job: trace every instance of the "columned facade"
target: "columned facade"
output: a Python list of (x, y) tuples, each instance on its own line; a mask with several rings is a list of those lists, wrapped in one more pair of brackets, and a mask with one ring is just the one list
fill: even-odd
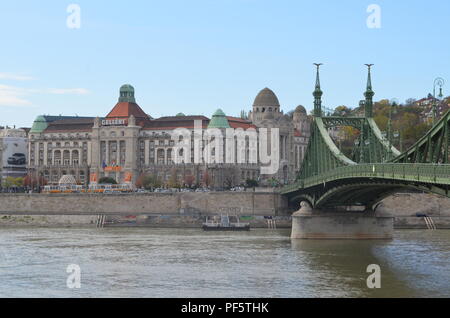
[[(301, 164), (309, 136), (309, 120), (305, 110), (297, 108), (293, 116), (283, 115), (277, 98), (271, 90), (265, 89), (258, 94), (249, 119), (226, 116), (221, 110), (216, 111), (210, 119), (204, 116), (186, 116), (180, 113), (176, 116), (153, 119), (143, 111), (135, 101), (134, 88), (130, 85), (121, 86), (119, 100), (111, 112), (104, 117), (83, 117), (39, 116), (34, 123), (29, 135), (29, 167), (36, 175), (44, 177), (49, 184), (57, 184), (62, 175), (73, 175), (79, 184), (86, 185), (99, 182), (102, 177), (114, 178), (118, 183), (135, 184), (141, 175), (154, 175), (164, 184), (178, 185), (195, 184), (219, 188), (226, 188), (243, 184), (248, 180), (259, 181), (262, 185), (270, 179), (275, 179), (282, 183), (293, 182)], [(280, 159), (278, 172), (272, 175), (261, 175), (259, 160), (259, 132), (260, 128), (279, 129), (279, 149)], [(175, 143), (171, 134), (177, 127), (191, 132), (191, 140), (184, 140), (192, 159), (174, 164), (175, 157), (189, 154), (176, 153)], [(235, 142), (235, 149), (226, 149), (226, 131), (230, 128), (256, 132), (257, 139), (253, 141), (248, 138)], [(196, 132), (194, 123), (200, 124), (203, 129), (212, 128), (222, 132), (224, 140), (198, 140), (193, 137)], [(193, 154), (196, 149), (203, 153), (208, 153), (211, 160), (194, 163), (199, 154)], [(238, 164), (227, 164), (227, 158), (242, 159)], [(268, 150), (275, 149), (270, 142)]]

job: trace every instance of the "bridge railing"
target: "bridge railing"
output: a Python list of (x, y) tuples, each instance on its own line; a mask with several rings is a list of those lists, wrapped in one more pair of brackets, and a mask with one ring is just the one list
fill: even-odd
[(341, 167), (328, 171), (317, 176), (307, 178), (299, 181), (292, 185), (283, 188), (282, 193), (288, 193), (296, 190), (310, 187), (341, 179), (356, 178), (370, 178), (396, 180), (415, 182), (446, 185), (450, 185), (450, 165), (432, 164), (406, 164), (384, 163), (382, 164), (363, 164)]

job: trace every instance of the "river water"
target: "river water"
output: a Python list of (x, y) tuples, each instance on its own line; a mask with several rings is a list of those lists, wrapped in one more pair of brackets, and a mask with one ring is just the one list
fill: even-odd
[[(191, 229), (133, 229), (0, 229), (0, 296), (7, 297), (225, 297), (450, 297), (450, 231), (396, 231), (394, 241), (290, 241), (288, 230), (253, 230), (247, 233), (209, 233)], [(366, 271), (369, 264), (378, 264), (381, 269), (381, 289), (368, 289), (366, 281), (369, 275)], [(68, 289), (66, 282), (69, 275), (66, 270), (70, 264), (77, 264), (81, 270), (81, 289)]]

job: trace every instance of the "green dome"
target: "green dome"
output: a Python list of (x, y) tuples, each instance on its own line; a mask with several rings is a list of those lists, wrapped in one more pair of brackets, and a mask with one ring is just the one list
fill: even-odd
[(211, 120), (208, 126), (208, 128), (231, 128), (224, 112), (220, 109), (218, 109), (213, 115)]
[(33, 123), (30, 133), (41, 133), (48, 127), (48, 123), (44, 116), (40, 115), (42, 116), (38, 116)]
[(120, 87), (120, 93), (119, 102), (126, 102), (135, 103), (135, 91), (133, 86), (129, 84), (125, 84)]
[(129, 84), (126, 84), (121, 86), (120, 91), (130, 91), (134, 92), (134, 88), (133, 86)]
[(186, 117), (186, 115), (182, 113), (179, 113), (175, 116), (178, 117)]

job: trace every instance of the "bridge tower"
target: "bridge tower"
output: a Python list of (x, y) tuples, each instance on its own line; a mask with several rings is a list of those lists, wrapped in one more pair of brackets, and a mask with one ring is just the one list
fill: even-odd
[(315, 89), (313, 93), (314, 99), (314, 116), (317, 117), (322, 117), (322, 100), (321, 100), (323, 93), (320, 87), (320, 73), (319, 75), (320, 66), (324, 64), (321, 63), (317, 63), (313, 64), (317, 67), (316, 80)]
[[(330, 116), (324, 115), (322, 108), (322, 98), (323, 94), (320, 81), (320, 69), (321, 63), (314, 63), (316, 70), (315, 88), (313, 93), (314, 99), (314, 118), (311, 127), (311, 136), (307, 151), (298, 178), (298, 188), (306, 189), (293, 196), (301, 202), (301, 209), (293, 215), (292, 238), (339, 239), (386, 239), (392, 237), (393, 229), (393, 218), (389, 215), (376, 214), (371, 205), (355, 201), (355, 205), (342, 204), (336, 199), (327, 203), (322, 199), (344, 183), (328, 182), (325, 176), (336, 169), (355, 166), (365, 163), (380, 163), (390, 159), (386, 155), (389, 151), (389, 146), (383, 138), (373, 118), (373, 98), (375, 94), (372, 88), (371, 68), (374, 64), (365, 64), (368, 68), (367, 86), (366, 86), (363, 117), (352, 117)], [(352, 126), (360, 131), (358, 143), (355, 149), (353, 158), (347, 158), (334, 143), (328, 133), (329, 127)], [(351, 191), (346, 196), (351, 197)], [(312, 187), (308, 184), (312, 180)]]
[(372, 118), (373, 116), (373, 97), (375, 94), (372, 88), (371, 71), (371, 67), (375, 64), (364, 64), (368, 67), (368, 71), (367, 88), (365, 94), (365, 117), (368, 118)]

